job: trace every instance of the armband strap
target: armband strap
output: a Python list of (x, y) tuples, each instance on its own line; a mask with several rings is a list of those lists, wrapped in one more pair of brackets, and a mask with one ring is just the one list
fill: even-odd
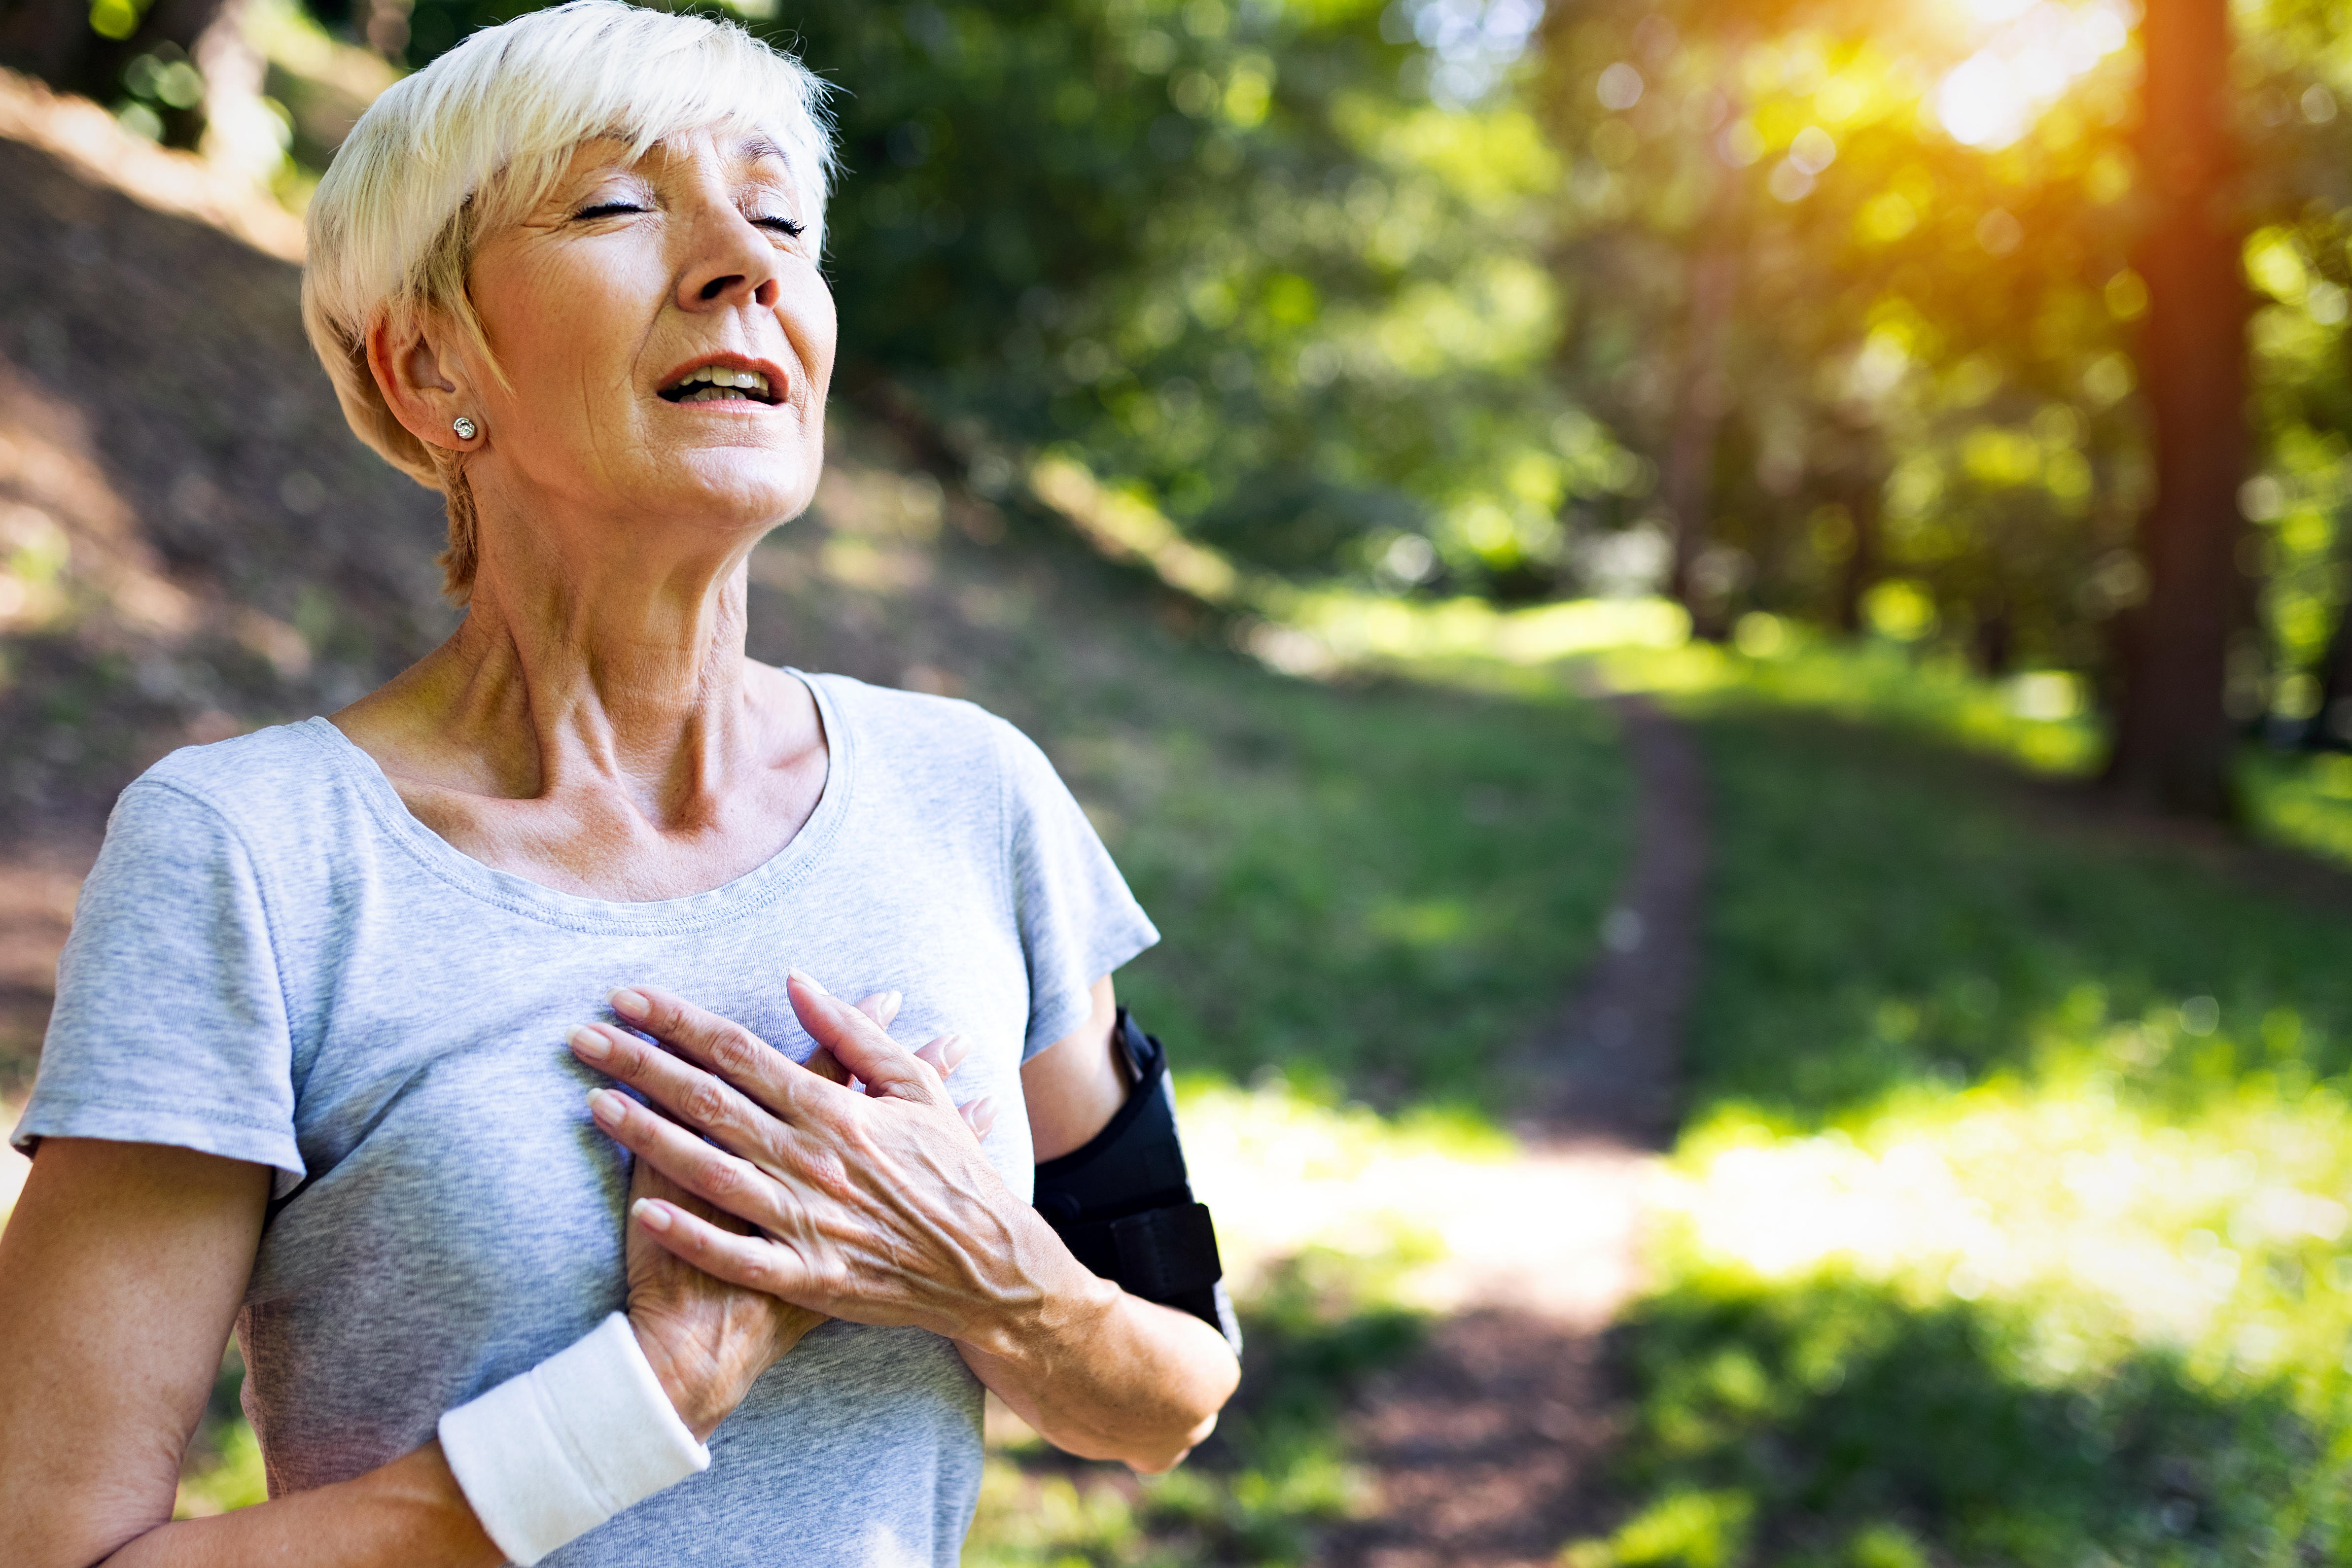
[(1200, 1317), (1220, 1331), (1239, 1354), (1241, 1334), (1222, 1281), (1222, 1268), (1210, 1212), (1192, 1196), (1179, 1138), (1164, 1049), (1121, 1008), (1113, 1036), (1131, 1069), (1133, 1084), (1127, 1100), (1102, 1132), (1079, 1149), (1036, 1166), (1035, 1207), (1086, 1268), (1138, 1296)]
[(681, 1420), (643, 1353), (626, 1317), (615, 1312), (573, 1345), (439, 1418), (438, 1437), (457, 1483), (492, 1542), (516, 1564), (529, 1565), (638, 1501), (708, 1467), (710, 1454)]

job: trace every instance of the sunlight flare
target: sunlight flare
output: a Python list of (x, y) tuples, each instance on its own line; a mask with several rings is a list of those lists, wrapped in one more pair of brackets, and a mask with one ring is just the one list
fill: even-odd
[(2021, 6), (2011, 0), (1972, 0), (1970, 10), (1980, 24), (1996, 28), (1992, 39), (1946, 74), (1934, 94), (1934, 115), (1948, 134), (1964, 144), (1990, 150), (2006, 146), (2022, 137), (2039, 116), (2081, 78), (2128, 42), (2129, 16), (2117, 0), (2074, 7), (2046, 0)]

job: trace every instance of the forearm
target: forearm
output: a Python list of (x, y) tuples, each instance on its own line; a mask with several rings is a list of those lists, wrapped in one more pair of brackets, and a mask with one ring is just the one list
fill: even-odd
[[(128, 1568), (228, 1568), (248, 1564), (331, 1564), (338, 1568), (446, 1568), (507, 1562), (464, 1487), (483, 1481), (476, 1473), (462, 1486), (439, 1439), (359, 1477), (215, 1518), (163, 1523), (130, 1494), (110, 1527), (100, 1500), (59, 1486), (36, 1502), (63, 1504), (51, 1510), (59, 1527), (44, 1537), (50, 1544), (29, 1560), (42, 1568), (84, 1568), (94, 1561)], [(698, 1440), (705, 1439), (738, 1404), (759, 1368), (747, 1359), (710, 1355), (706, 1345), (658, 1337), (640, 1344), (661, 1391)]]
[(507, 1559), (484, 1531), (435, 1441), (352, 1479), (208, 1519), (170, 1522), (147, 1531), (102, 1560), (110, 1568), (496, 1568)]
[(1239, 1365), (1223, 1334), (1198, 1318), (1137, 1298), (1085, 1271), (1071, 1260), (1072, 1280), (1046, 1294), (1043, 1309), (1009, 1346), (1000, 1340), (995, 1354), (960, 1340), (957, 1346), (977, 1376), (1050, 1443), (1082, 1458), (1122, 1460), (1141, 1472), (1168, 1470), (1213, 1428), (1216, 1415), (1238, 1384)]

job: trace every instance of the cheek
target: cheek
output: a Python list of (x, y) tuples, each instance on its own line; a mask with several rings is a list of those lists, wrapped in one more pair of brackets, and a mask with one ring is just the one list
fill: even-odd
[(560, 440), (565, 428), (585, 434), (613, 418), (614, 394), (632, 391), (630, 371), (644, 335), (644, 287), (626, 267), (582, 265), (580, 257), (561, 255), (500, 269), (496, 288), (476, 287), (485, 326), (508, 384), (502, 388), (491, 380), (485, 394), (507, 404), (509, 422), (544, 427)]
[(796, 357), (818, 383), (813, 388), (821, 400), (836, 350), (837, 324), (833, 298), (822, 277), (812, 267), (788, 276), (782, 298), (779, 301), (778, 314)]

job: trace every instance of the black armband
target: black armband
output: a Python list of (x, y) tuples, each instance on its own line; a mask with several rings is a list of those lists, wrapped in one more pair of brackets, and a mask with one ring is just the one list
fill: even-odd
[(1164, 1049), (1120, 1008), (1112, 1038), (1131, 1068), (1133, 1083), (1128, 1099), (1103, 1131), (1076, 1151), (1036, 1166), (1034, 1206), (1079, 1260), (1097, 1275), (1113, 1281), (1131, 1294), (1196, 1315), (1218, 1329), (1239, 1354), (1241, 1336), (1222, 1279), (1222, 1269), (1209, 1210), (1192, 1198), (1181, 1147)]

